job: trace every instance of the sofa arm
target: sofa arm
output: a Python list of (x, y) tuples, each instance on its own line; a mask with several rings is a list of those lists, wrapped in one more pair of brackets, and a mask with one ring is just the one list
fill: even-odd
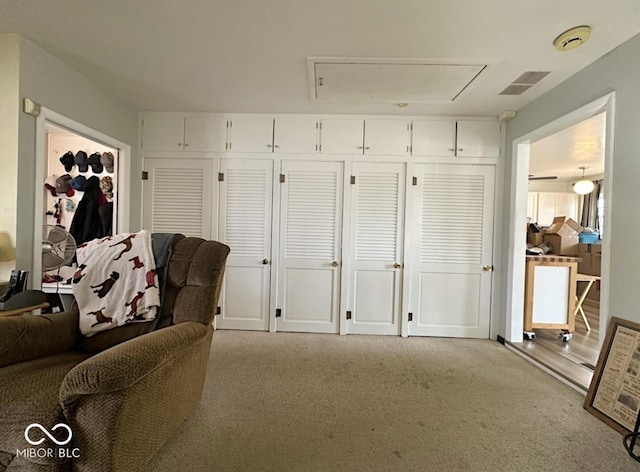
[(108, 349), (80, 363), (67, 374), (61, 386), (60, 400), (67, 422), (74, 434), (74, 446), (80, 449), (81, 457), (74, 460), (74, 472), (126, 471), (143, 469), (160, 448), (192, 413), (200, 400), (209, 358), (213, 327), (195, 322), (186, 322), (145, 334)]
[(38, 358), (72, 349), (77, 341), (79, 334), (78, 314), (74, 312), (65, 312), (45, 315), (33, 315), (27, 314), (19, 316), (5, 317), (0, 317), (0, 367)]

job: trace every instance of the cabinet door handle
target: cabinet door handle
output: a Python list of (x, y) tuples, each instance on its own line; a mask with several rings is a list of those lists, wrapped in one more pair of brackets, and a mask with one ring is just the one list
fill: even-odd
[(453, 152), (455, 152), (455, 148), (448, 148), (448, 151)]
[(278, 145), (273, 146), (276, 148), (280, 148), (280, 146)]
[(190, 145), (187, 143), (185, 143), (184, 146), (187, 147)]
[(356, 146), (356, 149), (363, 149), (363, 146)]
[(181, 147), (182, 147), (183, 144), (180, 142), (178, 142), (177, 145)]
[(371, 148), (369, 147), (368, 146), (363, 149), (368, 150)]
[(272, 144), (268, 144), (267, 146), (268, 148), (272, 148)]
[(463, 148), (457, 148), (457, 151), (463, 151)]

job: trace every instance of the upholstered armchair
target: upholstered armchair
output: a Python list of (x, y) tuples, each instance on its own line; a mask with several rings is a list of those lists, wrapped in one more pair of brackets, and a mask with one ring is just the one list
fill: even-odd
[(148, 462), (193, 411), (201, 397), (213, 331), (212, 322), (219, 296), (229, 247), (218, 242), (176, 235), (172, 243), (173, 251), (168, 264), (163, 302), (157, 323), (136, 323), (101, 332), (91, 337), (83, 337), (79, 332), (78, 313), (70, 312), (42, 315), (26, 315), (0, 318), (0, 472), (25, 471), (130, 472), (145, 470)]

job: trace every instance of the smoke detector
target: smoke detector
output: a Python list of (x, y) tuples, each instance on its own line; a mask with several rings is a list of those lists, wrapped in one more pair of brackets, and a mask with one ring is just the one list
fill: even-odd
[(570, 29), (560, 34), (553, 42), (553, 44), (558, 51), (566, 51), (574, 49), (581, 45), (589, 39), (591, 32), (591, 26), (579, 26)]

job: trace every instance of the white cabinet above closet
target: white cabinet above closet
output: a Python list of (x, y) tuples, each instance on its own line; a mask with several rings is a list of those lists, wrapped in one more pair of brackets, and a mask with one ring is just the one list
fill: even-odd
[(489, 157), (496, 158), (500, 156), (501, 141), (500, 124), (494, 121), (468, 120), (414, 120), (412, 124), (412, 156), (442, 157), (450, 156), (465, 157)]
[(201, 152), (224, 152), (226, 145), (226, 118), (221, 115), (213, 114), (147, 113), (142, 118), (142, 150), (147, 151), (178, 151)]
[(409, 120), (404, 120), (367, 119), (365, 122), (364, 145), (364, 155), (408, 155), (411, 135)]
[(228, 151), (243, 153), (273, 153), (296, 154), (312, 154), (318, 152), (318, 137), (319, 121), (312, 117), (274, 117), (270, 115), (237, 115), (230, 118), (229, 123)]
[(322, 120), (321, 129), (321, 154), (371, 155), (407, 155), (409, 151), (410, 139), (410, 126), (408, 120), (379, 119), (371, 119), (330, 118)]

